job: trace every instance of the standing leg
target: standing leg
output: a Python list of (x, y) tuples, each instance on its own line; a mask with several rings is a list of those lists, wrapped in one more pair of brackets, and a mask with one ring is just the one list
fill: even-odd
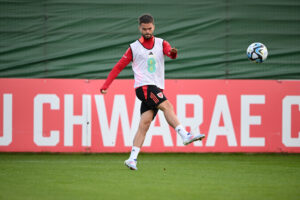
[(133, 141), (133, 146), (135, 146), (141, 148), (143, 144), (146, 134), (149, 128), (153, 118), (154, 112), (153, 110), (149, 110), (145, 112), (141, 115), (141, 117), (139, 125), (138, 130)]
[(129, 159), (125, 161), (125, 165), (131, 169), (133, 170), (137, 170), (136, 163), (137, 165), (137, 157), (145, 139), (146, 134), (149, 128), (152, 121), (154, 115), (154, 111), (152, 110), (148, 110), (141, 115), (141, 117), (139, 125), (138, 130), (133, 141), (133, 144), (131, 152)]

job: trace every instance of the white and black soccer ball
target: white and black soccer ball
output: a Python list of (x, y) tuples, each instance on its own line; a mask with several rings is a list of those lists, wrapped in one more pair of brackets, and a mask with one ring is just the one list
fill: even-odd
[(247, 49), (247, 53), (248, 59), (257, 63), (261, 63), (265, 61), (268, 55), (268, 51), (265, 45), (261, 43), (257, 42), (250, 44), (249, 47)]

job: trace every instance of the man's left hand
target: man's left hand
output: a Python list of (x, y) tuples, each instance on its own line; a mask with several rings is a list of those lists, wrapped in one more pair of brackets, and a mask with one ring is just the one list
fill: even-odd
[(177, 49), (176, 48), (172, 48), (170, 51), (170, 54), (174, 54), (172, 55), (177, 54)]

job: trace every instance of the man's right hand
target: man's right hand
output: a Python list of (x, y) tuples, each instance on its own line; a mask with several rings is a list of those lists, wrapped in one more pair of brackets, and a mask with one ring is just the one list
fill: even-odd
[(100, 88), (100, 92), (103, 94), (106, 94), (107, 92), (107, 90), (101, 89)]

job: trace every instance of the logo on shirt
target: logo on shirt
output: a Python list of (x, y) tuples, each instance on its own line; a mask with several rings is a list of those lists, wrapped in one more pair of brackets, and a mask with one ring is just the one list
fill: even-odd
[(163, 93), (161, 92), (157, 94), (158, 97), (162, 99), (163, 97)]
[(153, 73), (156, 71), (156, 61), (154, 56), (152, 52), (150, 52), (148, 56), (147, 64), (148, 66), (148, 72)]

